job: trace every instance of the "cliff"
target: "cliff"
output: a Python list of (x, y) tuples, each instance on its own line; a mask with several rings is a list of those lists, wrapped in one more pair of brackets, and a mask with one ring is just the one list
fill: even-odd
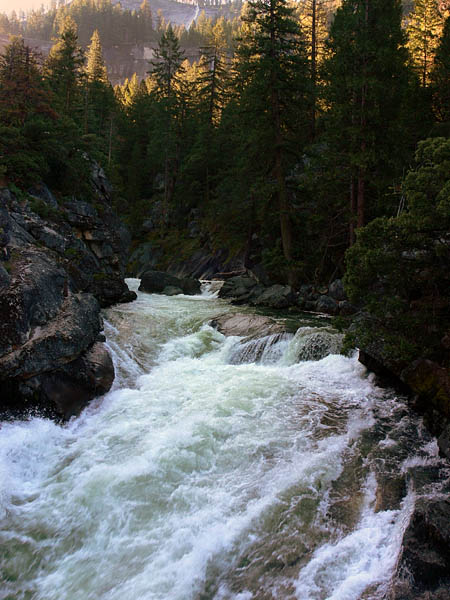
[(74, 198), (58, 201), (44, 184), (25, 193), (4, 188), (0, 189), (0, 355), (0, 411), (4, 414), (22, 414), (36, 409), (49, 416), (66, 419), (79, 413), (91, 399), (109, 390), (115, 377), (111, 359), (103, 342), (100, 309), (114, 303), (132, 301), (136, 295), (129, 291), (123, 279), (125, 262), (129, 240), (127, 231), (113, 212), (110, 202), (110, 186), (101, 169), (93, 162), (92, 169), (93, 203)]

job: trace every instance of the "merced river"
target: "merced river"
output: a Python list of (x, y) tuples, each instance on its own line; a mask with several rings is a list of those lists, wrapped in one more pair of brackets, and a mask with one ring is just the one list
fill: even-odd
[[(206, 323), (216, 315), (237, 310), (206, 287), (202, 295), (169, 297), (139, 293), (136, 302), (105, 310), (105, 331), (116, 368), (116, 381), (110, 393), (92, 403), (81, 416), (62, 426), (41, 417), (3, 423), (0, 429), (0, 600), (353, 600), (382, 598), (394, 573), (405, 531), (418, 493), (432, 493), (436, 483), (426, 475), (439, 461), (436, 444), (394, 391), (380, 389), (356, 358), (337, 354), (341, 337), (320, 320), (300, 319), (297, 334), (281, 336), (263, 348), (235, 337), (225, 337)], [(412, 473), (422, 473), (420, 489), (412, 481)], [(129, 280), (130, 287), (137, 290), (138, 280)]]

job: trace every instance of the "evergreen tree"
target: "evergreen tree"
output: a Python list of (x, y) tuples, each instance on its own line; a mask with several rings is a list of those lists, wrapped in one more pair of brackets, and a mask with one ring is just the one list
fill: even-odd
[(48, 170), (45, 154), (55, 128), (53, 124), (56, 116), (50, 105), (50, 99), (43, 85), (36, 57), (28, 46), (26, 46), (22, 38), (13, 37), (0, 56), (0, 178), (5, 176), (12, 181), (29, 182)]
[(115, 106), (115, 100), (114, 93), (108, 80), (106, 66), (103, 57), (102, 49), (98, 30), (94, 30), (90, 45), (87, 52), (85, 72), (85, 87), (84, 92), (85, 96), (84, 117), (84, 133), (94, 133), (101, 140), (100, 145), (101, 150), (108, 154), (108, 161), (110, 164), (111, 158), (111, 151), (113, 124), (113, 114)]
[(44, 71), (51, 88), (55, 93), (59, 107), (65, 114), (71, 114), (75, 104), (79, 98), (80, 86), (82, 75), (82, 68), (84, 64), (84, 54), (78, 43), (77, 28), (75, 23), (71, 17), (66, 17), (62, 24), (59, 37), (55, 44), (51, 49), (48, 57), (44, 65)]
[(339, 165), (344, 189), (350, 190), (350, 243), (354, 242), (354, 228), (363, 226), (377, 211), (376, 202), (385, 195), (387, 186), (392, 183), (402, 165), (401, 154), (406, 131), (402, 130), (402, 108), (408, 93), (407, 53), (401, 25), (401, 3), (397, 0), (344, 0), (333, 21), (328, 44), (330, 54), (324, 65), (324, 78), (327, 82), (326, 97), (329, 107), (326, 121), (329, 149), (333, 154), (333, 161)]
[(328, 34), (328, 16), (325, 0), (306, 0), (298, 5), (296, 11), (303, 32), (307, 43), (307, 51), (310, 67), (311, 78), (313, 97), (312, 96), (313, 103), (311, 115), (311, 137), (314, 138), (315, 132), (318, 89), (318, 81), (319, 67), (323, 60), (325, 48), (325, 44)]
[(284, 0), (256, 0), (248, 2), (248, 7), (242, 18), (244, 22), (243, 36), (237, 51), (237, 92), (240, 97), (240, 118), (247, 140), (243, 144), (251, 144), (250, 153), (260, 170), (258, 178), (262, 181), (267, 178), (273, 182), (271, 195), (276, 203), (276, 214), (280, 224), (281, 242), (284, 259), (284, 269), (291, 284), (295, 284), (296, 274), (294, 259), (292, 209), (286, 182), (286, 175), (293, 158), (297, 156), (306, 140), (306, 125), (311, 106), (305, 48), (297, 21), (293, 18), (293, 11)]
[(105, 84), (108, 83), (107, 71), (104, 59), (98, 30), (95, 30), (92, 36), (90, 45), (87, 52), (86, 59), (86, 74), (89, 82), (97, 82)]
[(448, 17), (445, 22), (441, 39), (436, 51), (433, 68), (431, 72), (431, 79), (433, 95), (433, 104), (436, 116), (439, 121), (449, 123), (450, 121), (450, 17)]
[(442, 28), (443, 19), (440, 13), (437, 0), (415, 0), (414, 10), (409, 17), (409, 22), (407, 27), (408, 41), (408, 46), (412, 56), (413, 62), (419, 73), (423, 88), (428, 85), (430, 72), (433, 62), (434, 54), (438, 44), (439, 38)]
[(164, 221), (167, 222), (180, 166), (181, 134), (183, 125), (184, 103), (185, 99), (182, 92), (183, 87), (180, 79), (184, 71), (182, 64), (184, 59), (184, 54), (180, 49), (179, 42), (170, 24), (163, 34), (155, 52), (155, 58), (151, 63), (152, 69), (151, 73), (155, 83), (155, 89), (154, 94), (159, 103), (160, 115), (160, 135), (164, 142)]

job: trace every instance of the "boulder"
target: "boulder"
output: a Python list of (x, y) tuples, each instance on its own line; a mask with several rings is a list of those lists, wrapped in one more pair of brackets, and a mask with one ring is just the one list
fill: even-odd
[(165, 295), (169, 296), (180, 295), (178, 294), (183, 294), (183, 290), (181, 288), (174, 286), (168, 286), (166, 287), (165, 287), (162, 293)]
[(258, 306), (265, 306), (273, 308), (285, 308), (295, 303), (295, 297), (290, 286), (285, 286), (276, 284), (266, 289), (257, 297), (251, 303)]
[(334, 315), (338, 314), (339, 308), (337, 301), (329, 296), (325, 295), (321, 295), (318, 300), (316, 306), (316, 311), (324, 313)]
[(358, 311), (357, 307), (352, 304), (346, 300), (341, 300), (343, 301), (339, 301), (338, 305), (339, 309), (339, 314), (343, 316), (350, 316), (354, 314)]
[(7, 189), (0, 189), (0, 262), (0, 334), (0, 411), (5, 415), (26, 413), (31, 410), (65, 419), (79, 412), (89, 400), (109, 389), (114, 377), (114, 370), (106, 347), (102, 345), (100, 307), (134, 299), (137, 295), (130, 291), (123, 280), (125, 257), (130, 240), (128, 232), (111, 210), (107, 185), (102, 179), (104, 175), (99, 168), (93, 175), (96, 196), (95, 205), (73, 198), (65, 204), (58, 205), (55, 198), (43, 183), (29, 190), (34, 197), (30, 202), (23, 202)]
[(191, 278), (182, 278), (181, 281), (181, 287), (184, 294), (189, 295), (196, 295), (200, 294), (201, 290), (201, 285), (199, 280)]
[(141, 282), (138, 290), (149, 293), (164, 293), (165, 288), (176, 288), (181, 289), (183, 294), (190, 295), (197, 295), (200, 291), (200, 281), (189, 278), (181, 279), (163, 271), (146, 270), (141, 277)]
[(226, 280), (220, 290), (219, 295), (220, 298), (239, 298), (243, 296), (248, 294), (257, 284), (255, 280), (249, 277), (243, 276), (235, 276)]
[(46, 404), (65, 420), (80, 413), (83, 408), (94, 398), (103, 395), (109, 391), (114, 380), (115, 373), (111, 357), (103, 344), (96, 341), (87, 351), (74, 361), (56, 371), (44, 374), (41, 378), (42, 402)]
[(331, 283), (328, 289), (328, 295), (332, 297), (335, 301), (343, 301), (347, 299), (343, 283), (341, 279), (337, 279)]
[(417, 499), (412, 517), (404, 534), (400, 562), (398, 571), (406, 576), (403, 582), (403, 595), (394, 595), (394, 598), (416, 599), (421, 594), (425, 594), (419, 598), (432, 598), (440, 599), (449, 598), (443, 592), (450, 589), (450, 499), (425, 497)]
[(210, 321), (210, 325), (226, 336), (231, 336), (262, 337), (274, 334), (283, 333), (287, 330), (285, 325), (267, 316), (241, 313), (227, 313), (216, 317)]

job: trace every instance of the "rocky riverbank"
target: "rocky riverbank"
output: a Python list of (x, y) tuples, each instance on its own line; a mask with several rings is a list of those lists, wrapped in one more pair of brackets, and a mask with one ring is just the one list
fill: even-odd
[(43, 183), (25, 193), (4, 188), (0, 189), (0, 338), (0, 411), (4, 414), (22, 414), (36, 409), (49, 416), (66, 419), (79, 413), (91, 399), (108, 391), (114, 379), (114, 368), (104, 342), (100, 309), (118, 302), (129, 302), (137, 296), (130, 292), (123, 279), (129, 241), (129, 234), (111, 209), (110, 195), (111, 189), (101, 169), (92, 164), (92, 185), (95, 191), (94, 201), (88, 202), (76, 198), (57, 200)]

